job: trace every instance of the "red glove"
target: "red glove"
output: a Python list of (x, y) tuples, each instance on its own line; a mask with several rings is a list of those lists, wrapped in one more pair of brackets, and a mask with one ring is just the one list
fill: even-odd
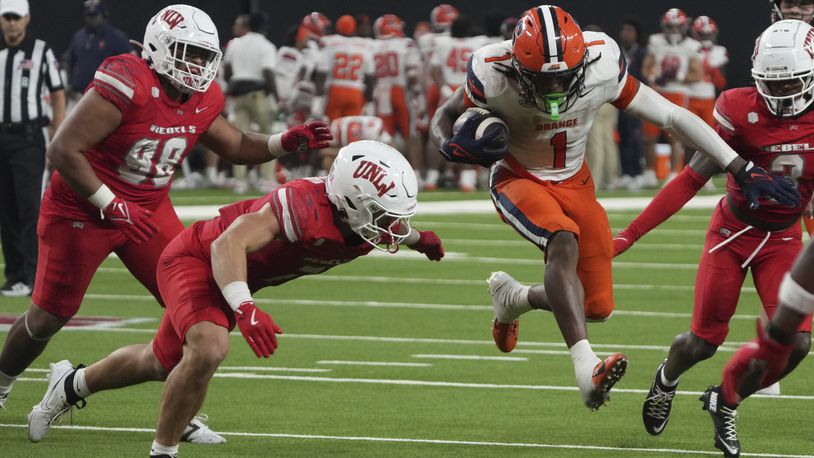
[(276, 334), (283, 334), (282, 329), (277, 326), (269, 315), (260, 309), (251, 301), (244, 301), (235, 311), (235, 317), (239, 328), (242, 334), (258, 358), (263, 357), (268, 358), (276, 349), (278, 345)]
[(139, 244), (145, 242), (151, 238), (154, 233), (158, 231), (158, 227), (151, 218), (152, 212), (136, 204), (128, 202), (120, 198), (116, 197), (108, 206), (101, 210), (102, 219), (107, 220), (123, 232), (129, 240), (133, 241)]
[(409, 247), (421, 253), (425, 254), (428, 259), (434, 261), (440, 261), (443, 257), (445, 253), (440, 239), (437, 234), (431, 231), (417, 231), (420, 235), (419, 240), (414, 244)]
[(634, 237), (628, 233), (627, 228), (615, 236), (613, 240), (614, 250), (613, 256), (615, 257), (623, 253), (629, 249), (636, 241)]
[(313, 121), (305, 124), (294, 126), (282, 134), (281, 143), (284, 150), (288, 152), (296, 152), (303, 153), (310, 149), (320, 149), (328, 147), (333, 137), (327, 124), (321, 121)]

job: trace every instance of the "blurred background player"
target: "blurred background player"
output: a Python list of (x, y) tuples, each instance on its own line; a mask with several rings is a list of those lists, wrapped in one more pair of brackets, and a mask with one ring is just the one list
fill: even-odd
[(404, 23), (397, 15), (386, 14), (376, 19), (373, 25), (373, 31), (376, 39), (374, 51), (374, 57), (376, 72), (376, 87), (374, 93), (376, 108), (376, 114), (384, 123), (384, 127), (393, 138), (399, 150), (405, 151), (408, 161), (412, 164), (421, 188), (421, 172), (423, 164), (422, 144), (416, 130), (417, 115), (411, 100), (423, 97), (423, 93), (419, 79), (421, 68), (421, 55), (414, 40), (404, 36)]
[[(255, 124), (260, 132), (271, 133), (273, 121), (276, 117), (277, 103), (277, 91), (274, 72), (276, 61), (277, 48), (264, 35), (266, 18), (264, 13), (254, 13), (248, 19), (249, 32), (230, 41), (225, 51), (223, 60), (224, 68), (224, 78), (228, 84), (225, 93), (230, 98), (231, 118), (237, 127), (243, 130), (248, 130)], [(253, 182), (259, 189), (267, 192), (276, 187), (275, 171), (276, 160), (262, 166), (261, 178)], [(233, 165), (234, 189), (235, 194), (244, 194), (249, 190), (250, 184), (247, 177), (247, 165)]]
[(322, 39), (323, 45), (315, 76), (315, 82), (318, 95), (324, 95), (324, 114), (331, 120), (342, 116), (361, 115), (366, 104), (372, 101), (372, 96), (375, 85), (375, 71), (372, 48), (367, 40), (355, 37), (356, 23), (352, 16), (346, 15), (337, 20), (337, 34), (327, 36)]
[[(746, 273), (750, 270), (765, 313), (771, 317), (775, 312), (781, 280), (802, 247), (799, 219), (814, 191), (814, 166), (806, 158), (814, 154), (807, 139), (814, 135), (814, 116), (809, 109), (814, 98), (814, 49), (808, 39), (814, 31), (810, 25), (796, 20), (776, 22), (760, 36), (755, 52), (752, 73), (756, 86), (725, 91), (717, 99), (714, 113), (719, 135), (745, 159), (777, 175), (788, 177), (799, 192), (777, 202), (742, 196), (740, 187), (730, 178), (727, 183), (727, 196), (718, 203), (712, 216), (697, 273), (691, 329), (673, 339), (667, 359), (658, 367), (643, 407), (643, 419), (646, 430), (653, 435), (661, 434), (667, 424), (680, 376), (698, 363), (713, 356), (728, 334), (730, 321), (736, 310)], [(664, 187), (643, 212), (614, 239), (615, 254), (622, 253), (644, 234), (679, 210), (721, 168), (700, 155), (696, 155), (682, 173)], [(811, 320), (801, 325), (795, 338), (790, 371), (809, 353)], [(721, 429), (719, 447), (735, 447), (726, 437), (735, 437), (735, 411), (723, 409), (716, 411), (728, 432)], [(787, 128), (792, 119), (797, 129)]]
[(771, 18), (772, 22), (784, 19), (795, 19), (810, 23), (814, 20), (814, 0), (769, 0), (772, 6), (771, 13)]
[(689, 102), (689, 110), (707, 122), (710, 126), (714, 126), (713, 112), (716, 94), (724, 89), (727, 83), (724, 73), (723, 68), (728, 62), (728, 54), (726, 48), (717, 44), (718, 28), (716, 22), (707, 16), (700, 16), (693, 20), (692, 29), (694, 37), (701, 43), (700, 55), (703, 71), (703, 79), (688, 84)]
[(278, 348), (277, 334), (283, 333), (270, 316), (255, 305), (252, 295), (263, 287), (276, 286), (305, 275), (316, 275), (365, 255), (376, 249), (393, 253), (403, 244), (439, 262), (445, 253), (436, 233), (412, 229), (409, 220), (416, 212), (418, 188), (415, 176), (401, 153), (379, 142), (362, 140), (342, 149), (328, 177), (296, 180), (263, 197), (236, 203), (220, 209), (220, 217), (196, 223), (173, 240), (162, 255), (157, 278), (167, 309), (152, 343), (125, 346), (92, 366), (74, 368), (67, 359), (52, 365), (48, 388), (42, 402), (36, 405), (29, 416), (29, 437), (36, 442), (44, 438), (56, 418), (92, 393), (146, 382), (166, 380), (155, 436), (150, 453), (151, 458), (176, 458), (184, 427), (203, 403), (211, 377), (229, 352), (229, 333), (236, 325), (258, 358), (268, 358)]
[[(673, 8), (664, 13), (661, 19), (662, 33), (650, 35), (647, 49), (648, 53), (643, 64), (642, 72), (647, 81), (664, 97), (671, 102), (683, 108), (688, 108), (688, 83), (699, 81), (703, 78), (703, 69), (699, 53), (701, 46), (699, 42), (688, 36), (689, 19), (681, 9)], [(645, 147), (645, 160), (648, 167), (643, 173), (645, 177), (642, 183), (647, 187), (653, 187), (657, 184), (655, 174), (655, 145), (663, 131), (652, 124), (644, 123)], [(668, 134), (671, 151), (670, 171), (667, 180), (671, 179), (684, 165), (684, 149), (680, 139)]]
[[(617, 130), (619, 137), (619, 148), (621, 175), (614, 187), (619, 188), (625, 188), (631, 191), (638, 191), (645, 185), (642, 166), (643, 154), (642, 143), (643, 139), (642, 120), (620, 109), (618, 117)], [(626, 60), (628, 71), (633, 77), (640, 81), (645, 81), (642, 74), (642, 67), (648, 50), (643, 45), (643, 36), (640, 22), (627, 18), (619, 27), (617, 41)]]
[(340, 149), (354, 142), (362, 140), (374, 140), (391, 146), (395, 145), (392, 137), (386, 129), (383, 120), (375, 116), (346, 116), (332, 120), (330, 127), (333, 138), (329, 147), (319, 151), (320, 165), (321, 168), (316, 175), (324, 176), (330, 168)]
[[(436, 41), (438, 37), (450, 35), (450, 28), (454, 19), (458, 17), (459, 11), (450, 4), (440, 4), (430, 11), (430, 31), (416, 38), (422, 56), (423, 70), (421, 79), (424, 83), (425, 105), (423, 110), (428, 121), (432, 120), (439, 105), (440, 95), (440, 88), (431, 75), (431, 70)], [(438, 188), (441, 162), (427, 133), (420, 129), (419, 132), (427, 136), (424, 149), (426, 169), (424, 184), (425, 190), (432, 191)]]

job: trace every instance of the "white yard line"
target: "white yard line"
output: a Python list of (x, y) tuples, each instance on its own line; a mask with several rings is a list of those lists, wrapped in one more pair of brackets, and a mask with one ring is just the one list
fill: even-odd
[[(576, 444), (555, 444), (518, 442), (474, 441), (451, 439), (434, 439), (360, 436), (347, 436), (279, 433), (235, 432), (217, 431), (218, 434), (229, 437), (250, 437), (331, 441), (370, 442), (404, 443), (440, 445), (485, 446), (501, 448), (529, 448), (602, 451), (642, 453), (646, 454), (663, 453), (691, 455), (720, 456), (720, 452), (709, 450), (658, 448), (618, 447)], [(54, 425), (50, 429), (59, 430), (103, 432), (139, 433), (151, 434), (156, 431), (152, 428), (124, 427), (109, 427)], [(743, 452), (740, 456), (761, 457), (794, 458), (811, 458), (811, 455), (799, 455), (768, 453), (753, 453)], [(0, 424), (0, 428), (8, 428), (21, 429), (27, 428), (28, 424)]]
[[(305, 299), (276, 299), (256, 298), (254, 302), (259, 304), (312, 306), (347, 307), (389, 308), (408, 309), (449, 310), (483, 312), (492, 310), (492, 306), (481, 305), (432, 303), (399, 302), (377, 301), (352, 301)], [(668, 318), (689, 318), (693, 315), (688, 312), (659, 312), (624, 310), (616, 309), (613, 314), (618, 317), (625, 316)], [(87, 294), (84, 300), (105, 300), (116, 301), (121, 300), (144, 301), (156, 301), (151, 295), (94, 294)], [(732, 319), (745, 320), (754, 320), (758, 315), (751, 315), (735, 314)]]
[(399, 362), (366, 361), (331, 360), (319, 360), (315, 364), (332, 365), (364, 366), (400, 367), (431, 367), (432, 363), (421, 363)]
[(421, 359), (431, 359), (454, 360), (482, 360), (506, 362), (527, 362), (529, 358), (523, 357), (495, 356), (469, 355), (435, 354), (414, 354), (410, 357)]

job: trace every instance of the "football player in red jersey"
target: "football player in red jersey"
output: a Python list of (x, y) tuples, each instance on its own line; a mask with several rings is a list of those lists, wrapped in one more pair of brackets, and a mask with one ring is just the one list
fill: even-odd
[(434, 232), (411, 229), (409, 219), (416, 212), (417, 179), (408, 161), (396, 150), (380, 142), (365, 140), (346, 145), (339, 153), (327, 177), (295, 180), (259, 199), (243, 201), (224, 207), (217, 218), (196, 223), (182, 232), (168, 246), (160, 258), (157, 277), (167, 310), (152, 344), (131, 345), (86, 368), (74, 369), (69, 361), (54, 363), (47, 393), (29, 416), (29, 437), (35, 441), (43, 438), (55, 418), (93, 392), (167, 378), (151, 457), (175, 457), (184, 426), (203, 403), (209, 379), (229, 352), (229, 331), (237, 325), (257, 357), (269, 357), (278, 347), (277, 335), (283, 332), (270, 316), (255, 305), (251, 293), (267, 286), (278, 285), (304, 275), (317, 274), (371, 252), (375, 248), (395, 253), (402, 243), (438, 262), (445, 254), (439, 238)]
[(0, 356), (0, 406), (5, 402), (14, 380), (43, 350), (52, 336), (77, 312), (88, 285), (100, 263), (114, 251), (135, 277), (161, 302), (155, 275), (157, 261), (165, 245), (184, 228), (167, 197), (175, 168), (198, 140), (232, 163), (262, 163), (296, 149), (325, 147), (331, 138), (327, 126), (321, 123), (297, 126), (284, 133), (271, 136), (240, 131), (220, 116), (225, 98), (214, 79), (221, 57), (216, 27), (204, 11), (185, 5), (172, 5), (153, 16), (146, 28), (141, 58), (128, 54), (110, 57), (101, 64), (87, 90), (49, 146), (47, 155), (57, 170), (43, 198), (38, 226), (39, 256), (31, 308), (12, 325)]
[[(785, 176), (794, 182), (802, 197), (800, 205), (786, 206), (768, 199), (760, 200), (757, 210), (741, 193), (739, 186), (730, 178), (727, 183), (727, 196), (718, 203), (711, 220), (695, 283), (695, 300), (691, 330), (676, 337), (672, 344), (667, 360), (659, 367), (643, 407), (643, 420), (648, 433), (659, 435), (666, 426), (680, 375), (701, 361), (711, 357), (726, 338), (747, 270), (751, 269), (755, 285), (766, 313), (771, 317), (776, 310), (778, 291), (783, 277), (802, 248), (800, 217), (814, 190), (814, 144), (810, 140), (814, 132), (814, 114), (810, 109), (814, 97), (814, 48), (812, 44), (814, 28), (799, 20), (784, 20), (774, 24), (762, 34), (758, 41), (752, 71), (757, 86), (724, 91), (717, 99), (714, 114), (718, 134), (745, 159), (775, 174)], [(698, 154), (678, 177), (668, 184), (633, 222), (614, 239), (614, 251), (617, 255), (628, 249), (636, 240), (679, 210), (720, 169)], [(712, 387), (704, 394), (705, 406), (716, 421), (716, 445), (728, 454), (739, 448), (735, 431), (735, 393), (725, 392), (722, 397), (720, 387)], [(799, 324), (796, 335), (789, 339), (790, 362), (787, 370), (793, 369), (810, 350), (811, 317)], [(791, 78), (777, 69), (784, 65), (791, 69)], [(716, 408), (710, 409), (709, 397), (718, 397)], [(777, 373), (774, 382), (783, 374)]]

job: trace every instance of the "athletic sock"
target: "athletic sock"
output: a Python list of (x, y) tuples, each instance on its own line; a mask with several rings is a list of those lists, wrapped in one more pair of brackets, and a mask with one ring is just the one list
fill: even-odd
[(178, 453), (178, 445), (170, 446), (163, 445), (154, 440), (151, 447), (150, 454), (152, 456), (162, 456), (177, 457)]
[(18, 376), (10, 376), (1, 371), (0, 372), (0, 396), (8, 394), (10, 392), (17, 377)]
[(592, 378), (594, 369), (601, 361), (593, 351), (588, 340), (584, 338), (569, 348), (575, 371), (578, 386), (582, 394), (590, 393), (593, 388)]
[(665, 376), (663, 366), (659, 372), (659, 381), (662, 386), (670, 388), (674, 388), (679, 383), (680, 377), (675, 380), (670, 380)]

